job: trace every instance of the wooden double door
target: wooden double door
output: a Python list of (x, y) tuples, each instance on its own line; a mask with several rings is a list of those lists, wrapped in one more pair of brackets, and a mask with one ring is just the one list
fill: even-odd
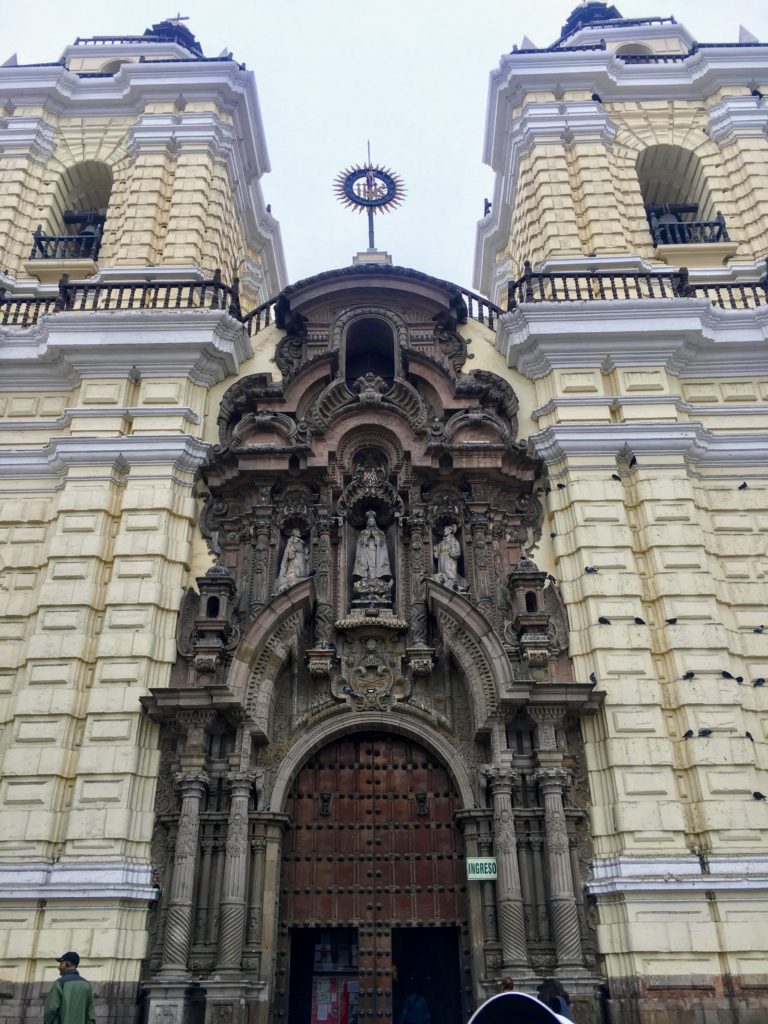
[(345, 737), (320, 750), (299, 772), (285, 808), (292, 821), (284, 844), (281, 880), (276, 1015), (292, 1024), (359, 1024), (375, 1018), (383, 1024), (460, 1024), (470, 997), (465, 868), (461, 837), (454, 817), (461, 804), (447, 770), (420, 745), (394, 734), (364, 733)]

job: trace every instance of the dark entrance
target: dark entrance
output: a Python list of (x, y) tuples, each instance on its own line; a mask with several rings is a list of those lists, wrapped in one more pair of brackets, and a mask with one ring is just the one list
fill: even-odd
[(369, 733), (347, 737), (322, 748), (299, 772), (285, 806), (291, 821), (286, 837), (281, 877), (276, 1020), (297, 1024), (356, 1024), (368, 1017), (396, 1024), (405, 997), (404, 982), (416, 969), (427, 989), (423, 995), (434, 1003), (430, 1024), (458, 1024), (471, 1000), (468, 971), (464, 991), (459, 980), (469, 955), (465, 905), (466, 889), (464, 857), (454, 815), (462, 807), (449, 774), (423, 747), (399, 736)]
[[(393, 988), (393, 1012), (395, 1024), (462, 1024), (462, 1011), (460, 972), (460, 936), (458, 928), (398, 928), (392, 930)], [(426, 1019), (424, 1006), (430, 1016)]]

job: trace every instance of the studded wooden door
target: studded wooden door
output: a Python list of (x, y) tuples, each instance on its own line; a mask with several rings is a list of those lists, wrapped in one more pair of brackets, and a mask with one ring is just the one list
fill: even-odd
[(391, 1021), (410, 984), (429, 989), (430, 979), (419, 976), (417, 964), (393, 962), (393, 935), (411, 927), (427, 938), (430, 929), (441, 928), (456, 935), (454, 964), (444, 964), (443, 976), (433, 982), (442, 992), (455, 981), (454, 1003), (460, 1013), (462, 964), (466, 959), (467, 934), (465, 904), (465, 871), (460, 835), (453, 816), (460, 807), (453, 783), (445, 769), (421, 746), (394, 734), (355, 734), (335, 742), (315, 754), (298, 774), (285, 807), (292, 822), (285, 839), (281, 881), (276, 1012), (278, 1019), (290, 1019), (290, 1024), (311, 1024), (315, 1017), (309, 1012), (306, 976), (314, 967), (306, 929), (319, 935), (336, 929), (355, 934), (356, 963), (346, 957), (345, 964), (358, 975), (360, 1019)]

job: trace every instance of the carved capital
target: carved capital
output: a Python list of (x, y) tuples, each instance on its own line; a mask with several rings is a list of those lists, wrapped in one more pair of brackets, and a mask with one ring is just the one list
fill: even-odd
[(567, 770), (562, 768), (552, 767), (554, 768), (540, 768), (535, 771), (533, 776), (534, 780), (540, 787), (544, 793), (551, 792), (562, 793), (563, 789), (570, 784), (571, 776)]
[(257, 774), (253, 769), (248, 771), (232, 772), (226, 774), (225, 779), (233, 798), (238, 796), (249, 797)]
[(205, 772), (180, 772), (175, 775), (175, 782), (183, 797), (196, 794), (201, 796), (207, 787), (208, 781), (208, 777)]
[(499, 767), (491, 765), (483, 765), (480, 769), (481, 774), (486, 778), (488, 783), (491, 787), (492, 792), (503, 791), (510, 791), (518, 776), (517, 771), (510, 767)]

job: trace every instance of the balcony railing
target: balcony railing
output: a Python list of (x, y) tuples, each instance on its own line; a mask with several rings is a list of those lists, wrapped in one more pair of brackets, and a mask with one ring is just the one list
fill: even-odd
[[(70, 282), (66, 274), (61, 277), (56, 295), (34, 296), (9, 295), (0, 287), (0, 326), (27, 328), (35, 325), (42, 316), (73, 311), (91, 312), (156, 310), (169, 312), (197, 309), (224, 309), (232, 318), (241, 322), (251, 336), (275, 321), (276, 297), (244, 315), (241, 310), (238, 278), (229, 286), (224, 284), (218, 269), (210, 280), (158, 280), (100, 283)], [(508, 307), (510, 311), (521, 305), (543, 303), (649, 300), (673, 300), (683, 298), (702, 298), (722, 309), (745, 310), (768, 305), (768, 271), (756, 282), (692, 284), (685, 266), (678, 271), (642, 272), (617, 272), (589, 271), (564, 273), (534, 272), (530, 261), (525, 261), (523, 276), (508, 283)], [(461, 290), (468, 316), (493, 330), (503, 310), (478, 294)]]
[(651, 273), (621, 273), (594, 271), (563, 273), (533, 272), (530, 261), (525, 261), (523, 276), (508, 284), (508, 310), (527, 303), (649, 300), (691, 298), (703, 298), (722, 309), (750, 309), (768, 305), (768, 270), (760, 280), (755, 282), (694, 284), (690, 282), (687, 268), (683, 267), (678, 271)]
[(74, 311), (96, 312), (100, 311), (145, 310), (176, 311), (194, 309), (225, 309), (234, 319), (242, 320), (239, 293), (239, 281), (236, 277), (230, 287), (222, 283), (221, 272), (217, 268), (212, 279), (170, 281), (155, 279), (142, 281), (95, 283), (80, 282), (70, 283), (67, 274), (63, 275), (58, 285), (58, 295), (41, 297), (25, 296), (5, 297), (4, 289), (0, 289), (0, 325), (28, 327), (37, 323), (40, 317), (47, 314)]
[(40, 224), (33, 235), (33, 244), (30, 256), (31, 260), (47, 259), (54, 260), (97, 259), (101, 242), (101, 232), (97, 231), (73, 235), (44, 235)]
[(655, 245), (705, 244), (709, 243), (730, 242), (723, 214), (718, 210), (714, 221), (695, 221), (691, 222), (677, 221), (662, 222), (655, 214), (650, 213), (649, 220), (652, 237)]

